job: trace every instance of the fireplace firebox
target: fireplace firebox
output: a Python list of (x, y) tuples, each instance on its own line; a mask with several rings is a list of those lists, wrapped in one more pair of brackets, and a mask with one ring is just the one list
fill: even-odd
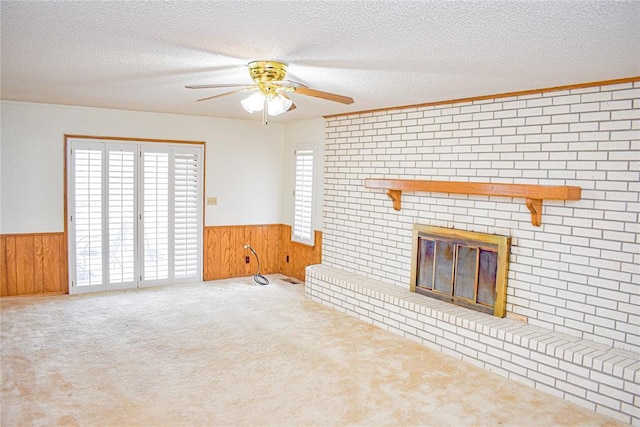
[(499, 317), (504, 317), (506, 313), (506, 298), (508, 263), (511, 241), (510, 237), (459, 230), (414, 224), (413, 243), (412, 272), (410, 287), (411, 291), (435, 298)]

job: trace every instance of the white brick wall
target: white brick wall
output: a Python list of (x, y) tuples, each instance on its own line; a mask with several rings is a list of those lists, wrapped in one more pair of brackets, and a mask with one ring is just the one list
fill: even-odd
[[(640, 82), (462, 103), (351, 115), (326, 119), (323, 263), (406, 288), (410, 278), (412, 223), (417, 223), (512, 236), (507, 311), (527, 317), (530, 324), (625, 350), (640, 351), (640, 127)], [(407, 192), (402, 194), (402, 211), (395, 211), (383, 191), (363, 188), (363, 180), (368, 177), (581, 186), (583, 190), (581, 201), (544, 201), (542, 227), (533, 227), (523, 199)]]

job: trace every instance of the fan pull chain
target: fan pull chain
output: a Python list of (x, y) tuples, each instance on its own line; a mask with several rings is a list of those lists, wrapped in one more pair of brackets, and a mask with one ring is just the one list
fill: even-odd
[(268, 100), (267, 96), (264, 96), (264, 105), (262, 113), (263, 124), (266, 125), (268, 124)]

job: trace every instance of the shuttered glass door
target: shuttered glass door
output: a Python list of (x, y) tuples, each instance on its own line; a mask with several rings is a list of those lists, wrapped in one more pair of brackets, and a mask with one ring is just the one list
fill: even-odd
[(70, 254), (69, 252), (70, 282), (75, 287), (70, 287), (70, 294), (74, 288), (90, 291), (103, 290), (105, 286), (104, 277), (104, 232), (105, 224), (103, 220), (104, 202), (103, 192), (105, 171), (104, 148), (102, 144), (93, 142), (78, 141), (71, 150), (73, 157), (68, 168), (72, 190), (68, 195), (70, 220), (69, 235)]
[(108, 289), (114, 289), (135, 287), (137, 274), (136, 263), (136, 213), (137, 193), (135, 183), (135, 179), (137, 172), (136, 147), (129, 144), (109, 144), (106, 150), (107, 168), (107, 205), (106, 209), (107, 221), (107, 232), (108, 240), (106, 245), (108, 269)]
[(172, 198), (170, 194), (170, 161), (171, 153), (169, 147), (161, 146), (145, 146), (142, 152), (143, 175), (142, 182), (142, 226), (141, 239), (143, 243), (142, 260), (143, 280), (146, 285), (166, 284), (169, 278), (169, 274), (172, 269), (172, 260), (169, 255), (172, 251), (170, 237), (170, 220), (169, 202)]
[(174, 258), (174, 281), (189, 281), (193, 276), (198, 274), (200, 270), (201, 251), (197, 243), (201, 234), (202, 221), (201, 214), (202, 210), (201, 203), (202, 197), (199, 190), (200, 172), (199, 147), (184, 147), (180, 153), (175, 153), (173, 157), (173, 188), (174, 192), (173, 197), (173, 240), (175, 257)]
[(68, 216), (70, 252), (70, 293), (75, 293), (169, 284), (202, 280), (202, 147), (184, 144), (126, 143), (72, 139), (68, 145)]

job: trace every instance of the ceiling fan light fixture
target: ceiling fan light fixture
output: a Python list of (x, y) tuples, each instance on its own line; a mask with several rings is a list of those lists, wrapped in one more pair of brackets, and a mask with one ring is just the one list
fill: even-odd
[(226, 83), (206, 85), (189, 85), (185, 88), (194, 89), (210, 89), (226, 87), (241, 87), (239, 89), (203, 98), (197, 101), (208, 100), (246, 91), (257, 91), (241, 101), (242, 107), (249, 113), (262, 112), (263, 123), (268, 124), (268, 116), (276, 116), (296, 108), (292, 100), (286, 93), (294, 93), (323, 99), (348, 105), (354, 102), (352, 98), (345, 96), (313, 89), (303, 84), (289, 80), (285, 80), (287, 68), (287, 64), (275, 61), (253, 61), (248, 64), (250, 77), (255, 83), (251, 85)]
[(292, 104), (292, 100), (280, 94), (269, 98), (267, 102), (268, 108), (267, 106), (267, 111), (270, 116), (276, 116), (285, 112), (290, 108)]
[(241, 99), (241, 104), (247, 112), (252, 113), (262, 111), (265, 107), (265, 98), (266, 100), (266, 106), (268, 115), (272, 116), (276, 116), (285, 112), (292, 106), (292, 100), (280, 94), (276, 95), (268, 95), (266, 96), (260, 92), (257, 92), (242, 100)]
[(257, 92), (242, 100), (241, 101), (242, 106), (247, 112), (252, 113), (263, 110), (264, 106), (264, 96), (261, 92)]

